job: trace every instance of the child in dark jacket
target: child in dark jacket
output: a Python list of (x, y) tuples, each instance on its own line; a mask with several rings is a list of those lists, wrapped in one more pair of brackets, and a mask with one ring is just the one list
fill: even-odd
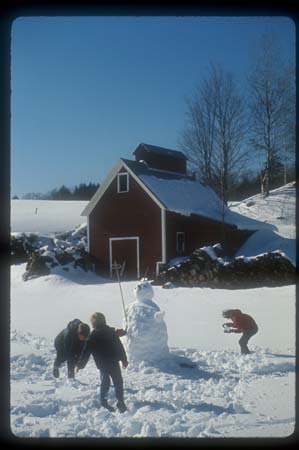
[(223, 311), (223, 317), (228, 318), (233, 321), (228, 323), (223, 324), (224, 330), (226, 332), (243, 333), (241, 339), (240, 337), (239, 343), (241, 350), (241, 354), (250, 354), (250, 352), (247, 345), (250, 338), (257, 333), (258, 327), (256, 323), (253, 318), (249, 315), (241, 312), (242, 310), (236, 309), (229, 310)]
[(120, 333), (116, 332), (114, 328), (108, 326), (104, 315), (100, 313), (94, 313), (91, 317), (91, 323), (93, 328), (85, 344), (81, 355), (77, 364), (77, 370), (83, 369), (86, 365), (92, 353), (96, 365), (100, 372), (101, 380), (100, 395), (101, 405), (111, 411), (115, 410), (107, 403), (107, 395), (110, 387), (111, 379), (114, 385), (117, 402), (117, 407), (121, 413), (127, 410), (126, 406), (124, 402), (123, 381), (119, 361), (121, 361), (124, 368), (126, 368), (128, 364), (126, 353), (124, 348), (119, 338)]
[(57, 352), (56, 358), (54, 362), (53, 373), (54, 377), (59, 378), (59, 368), (62, 363), (66, 361), (67, 363), (68, 378), (74, 378), (75, 365), (78, 360), (81, 353), (83, 349), (84, 343), (90, 333), (90, 329), (88, 325), (82, 322), (78, 319), (75, 319), (68, 323), (67, 327), (60, 332), (56, 337), (54, 341), (54, 345)]

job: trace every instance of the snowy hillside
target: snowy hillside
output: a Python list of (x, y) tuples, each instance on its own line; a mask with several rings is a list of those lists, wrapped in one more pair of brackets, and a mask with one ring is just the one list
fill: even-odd
[(262, 253), (277, 250), (283, 251), (295, 265), (296, 261), (296, 224), (295, 220), (296, 210), (296, 188), (294, 183), (289, 183), (279, 188), (271, 191), (269, 197), (263, 197), (260, 193), (240, 202), (229, 202), (230, 210), (251, 218), (266, 222), (276, 227), (276, 231), (266, 230), (260, 230), (253, 234), (238, 251), (236, 256), (253, 256)]
[(293, 182), (271, 191), (269, 197), (264, 197), (260, 194), (248, 198), (240, 202), (229, 202), (229, 206), (231, 210), (237, 212), (253, 219), (256, 219), (274, 225), (277, 229), (277, 234), (290, 239), (295, 239), (296, 235), (295, 217), (296, 209), (296, 188)]
[[(154, 365), (129, 362), (129, 369), (123, 370), (126, 402), (129, 410), (122, 415), (97, 408), (94, 403), (98, 396), (99, 374), (92, 359), (74, 382), (66, 381), (66, 368), (61, 369), (61, 377), (57, 380), (52, 377), (52, 366), (54, 358), (53, 339), (69, 320), (77, 317), (87, 322), (94, 311), (103, 311), (110, 326), (121, 327), (123, 318), (118, 284), (82, 271), (61, 275), (51, 275), (24, 282), (21, 277), (25, 265), (12, 266), (11, 291), (11, 327), (12, 331), (11, 352), (11, 420), (13, 433), (18, 436), (99, 437), (140, 437), (159, 436), (178, 437), (287, 436), (293, 432), (295, 417), (295, 286), (237, 291), (194, 288), (163, 289), (154, 286), (154, 299), (165, 313), (171, 356), (170, 360)], [(222, 327), (222, 309), (239, 307), (254, 317), (259, 326), (259, 332), (248, 345), (255, 353), (244, 356), (239, 355), (238, 335), (224, 335)], [(125, 282), (123, 288), (126, 305), (133, 300), (133, 288), (136, 282)], [(187, 360), (196, 364), (194, 369), (179, 367), (178, 362)], [(113, 390), (109, 401), (114, 402)], [(279, 390), (281, 396), (273, 395)]]
[(88, 202), (86, 201), (62, 201), (40, 200), (11, 200), (11, 232), (36, 232), (44, 234), (67, 231), (76, 227), (76, 226), (86, 222), (86, 217), (79, 216)]

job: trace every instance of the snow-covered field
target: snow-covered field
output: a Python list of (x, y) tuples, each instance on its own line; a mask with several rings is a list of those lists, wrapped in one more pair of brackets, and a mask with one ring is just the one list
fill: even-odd
[[(49, 275), (24, 282), (21, 277), (25, 270), (25, 263), (11, 267), (11, 429), (16, 436), (45, 437), (247, 437), (283, 437), (294, 433), (295, 418), (295, 286), (241, 290), (224, 290), (204, 288), (185, 288), (165, 289), (154, 287), (155, 301), (165, 313), (171, 357), (157, 364), (130, 362), (128, 368), (124, 370), (125, 398), (129, 410), (123, 414), (111, 413), (96, 406), (99, 392), (99, 375), (92, 358), (84, 370), (79, 372), (73, 382), (66, 380), (66, 369), (62, 368), (59, 380), (52, 377), (52, 367), (55, 356), (53, 341), (57, 333), (74, 317), (87, 322), (94, 311), (103, 311), (110, 326), (121, 327), (123, 319), (122, 308), (118, 284), (79, 269), (65, 272), (58, 267)], [(295, 189), (289, 185), (272, 192), (268, 199), (256, 196), (243, 202), (234, 203), (233, 209), (255, 219), (266, 220), (277, 227), (275, 242), (265, 236), (256, 244), (247, 242), (242, 251), (248, 256), (282, 245), (283, 239), (290, 240), (290, 249), (279, 248), (291, 256), (295, 243)], [(86, 220), (79, 215), (87, 202), (55, 202), (14, 200), (12, 204), (12, 231), (19, 232), (26, 231), (47, 234), (71, 229)], [(237, 335), (222, 333), (222, 311), (228, 308), (238, 308), (254, 317), (260, 330), (248, 344), (253, 354), (240, 356)], [(123, 282), (123, 290), (126, 304), (134, 300), (133, 291), (136, 282)], [(179, 363), (187, 360), (196, 364), (196, 368), (182, 368)], [(255, 239), (259, 240), (258, 233), (274, 233), (263, 230), (255, 234)], [(112, 389), (110, 403), (114, 403), (114, 393)], [(245, 206), (250, 200), (256, 202), (250, 206)]]
[(79, 216), (88, 202), (86, 201), (64, 201), (42, 200), (11, 200), (11, 232), (36, 232), (44, 234), (48, 234), (56, 232), (61, 232), (70, 230), (83, 223), (86, 223), (86, 217)]
[[(13, 433), (18, 436), (111, 437), (166, 436), (170, 437), (287, 436), (294, 431), (295, 414), (295, 286), (236, 291), (193, 288), (163, 289), (155, 286), (155, 300), (165, 313), (171, 353), (171, 359), (155, 365), (130, 363), (128, 369), (123, 370), (126, 400), (129, 410), (122, 415), (97, 408), (94, 403), (98, 396), (99, 374), (92, 359), (74, 382), (67, 381), (65, 367), (61, 372), (61, 377), (57, 380), (52, 377), (52, 366), (54, 358), (53, 339), (69, 320), (77, 317), (86, 322), (94, 311), (103, 311), (110, 326), (121, 327), (123, 318), (118, 284), (78, 270), (67, 277), (53, 274), (24, 283), (21, 278), (25, 265), (12, 266), (11, 291), (11, 327), (12, 331), (11, 352), (11, 425)], [(248, 345), (255, 353), (245, 356), (239, 355), (238, 335), (224, 335), (222, 327), (222, 309), (237, 307), (253, 315), (261, 329)], [(125, 282), (123, 288), (126, 303), (133, 301), (133, 288), (136, 282)], [(195, 369), (183, 368), (178, 365), (183, 356), (197, 365)], [(110, 402), (114, 402), (114, 395), (112, 391)], [(279, 389), (281, 396), (275, 395)]]

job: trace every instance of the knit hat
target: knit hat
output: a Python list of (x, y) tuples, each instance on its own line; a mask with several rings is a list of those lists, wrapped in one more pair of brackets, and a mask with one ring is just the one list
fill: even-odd
[(95, 322), (95, 328), (102, 328), (105, 324), (106, 326), (106, 320), (105, 316), (101, 313), (100, 312), (96, 312), (94, 313), (93, 313), (90, 320), (96, 321)]
[(233, 315), (238, 315), (242, 314), (241, 310), (237, 309), (227, 309), (229, 310), (224, 310), (222, 314), (224, 318), (228, 318), (228, 319)]

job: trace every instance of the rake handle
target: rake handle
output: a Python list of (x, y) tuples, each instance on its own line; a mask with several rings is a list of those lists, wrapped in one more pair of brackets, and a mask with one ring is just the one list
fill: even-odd
[(121, 295), (122, 303), (125, 317), (126, 327), (126, 332), (127, 330), (127, 316), (125, 306), (123, 295), (120, 279), (118, 271), (118, 267), (115, 261), (115, 268), (117, 276), (119, 286)]

